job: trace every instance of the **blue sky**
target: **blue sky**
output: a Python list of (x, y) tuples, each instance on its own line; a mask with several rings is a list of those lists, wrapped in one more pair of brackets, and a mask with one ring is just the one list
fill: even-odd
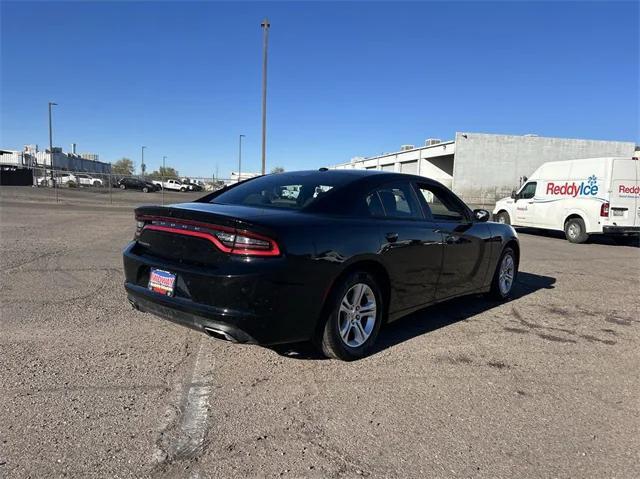
[(140, 165), (140, 145), (146, 145), (145, 162), (153, 170), (167, 154), (167, 163), (188, 175), (212, 175), (218, 162), (221, 177), (236, 169), (238, 134), (245, 134), (243, 170), (260, 171), (261, 19), (270, 18), (268, 122), (268, 169), (280, 164), (288, 170), (316, 167), (395, 150), (404, 143), (421, 144), (428, 137), (450, 139), (459, 131), (639, 141), (638, 109), (639, 59), (639, 2), (448, 2), (302, 3), (274, 2), (139, 2), (1, 2), (1, 104), (0, 147), (18, 149), (29, 142), (47, 146), (47, 101), (56, 101), (54, 143), (66, 149), (75, 141), (80, 151), (96, 152), (108, 162), (127, 155)]

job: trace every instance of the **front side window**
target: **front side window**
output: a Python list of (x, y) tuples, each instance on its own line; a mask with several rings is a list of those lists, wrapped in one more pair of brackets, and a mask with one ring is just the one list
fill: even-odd
[(419, 190), (434, 220), (447, 221), (462, 221), (466, 218), (465, 207), (453, 196), (440, 188), (427, 185), (419, 185)]
[(535, 195), (537, 183), (535, 182), (529, 182), (522, 188), (518, 196), (518, 198), (523, 199), (530, 199), (534, 197)]

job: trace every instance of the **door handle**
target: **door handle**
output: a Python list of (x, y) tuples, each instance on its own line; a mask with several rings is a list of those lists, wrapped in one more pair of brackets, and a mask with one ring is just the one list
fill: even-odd
[(399, 236), (398, 233), (386, 233), (385, 237), (389, 243), (393, 243), (397, 241)]

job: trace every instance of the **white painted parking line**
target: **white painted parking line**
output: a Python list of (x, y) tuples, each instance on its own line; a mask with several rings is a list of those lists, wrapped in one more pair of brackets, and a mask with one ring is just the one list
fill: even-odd
[(197, 457), (203, 452), (208, 423), (209, 405), (213, 388), (210, 382), (214, 359), (204, 351), (211, 347), (211, 342), (200, 339), (197, 343), (197, 351), (191, 372), (187, 377), (178, 378), (173, 393), (169, 399), (164, 423), (160, 430), (161, 438), (156, 447), (154, 454), (154, 461), (160, 463), (169, 463)]

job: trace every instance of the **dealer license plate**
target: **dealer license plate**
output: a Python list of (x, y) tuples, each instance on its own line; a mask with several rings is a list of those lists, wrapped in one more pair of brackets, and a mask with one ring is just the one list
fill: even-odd
[(156, 269), (151, 269), (150, 280), (149, 278), (148, 289), (157, 293), (169, 296), (173, 296), (176, 277), (177, 276), (167, 271)]

